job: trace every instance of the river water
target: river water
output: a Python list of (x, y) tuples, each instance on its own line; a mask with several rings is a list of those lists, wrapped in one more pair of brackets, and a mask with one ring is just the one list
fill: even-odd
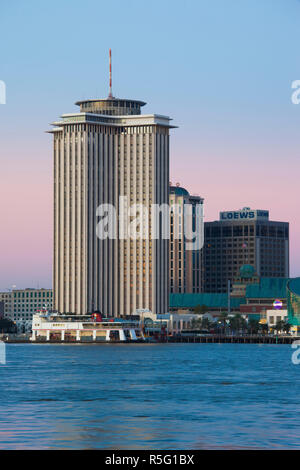
[(0, 449), (235, 449), (265, 449), (300, 448), (300, 365), (294, 365), (291, 360), (293, 349), (288, 345), (220, 344), (108, 344), (95, 345), (73, 344), (68, 345), (56, 344), (9, 344), (6, 348), (6, 365), (0, 365)]

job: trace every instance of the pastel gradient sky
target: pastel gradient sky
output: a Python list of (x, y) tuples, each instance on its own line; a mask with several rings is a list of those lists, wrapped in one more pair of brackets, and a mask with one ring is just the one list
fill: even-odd
[(7, 105), (0, 105), (0, 221), (0, 290), (10, 288), (13, 283), (19, 287), (51, 287), (52, 241), (52, 139), (45, 132), (60, 114), (75, 111), (74, 101), (85, 98), (106, 97), (108, 93), (108, 48), (113, 48), (113, 91), (115, 96), (145, 100), (148, 104), (143, 111), (170, 115), (179, 128), (171, 132), (171, 180), (204, 197), (206, 220), (216, 220), (220, 210), (234, 210), (245, 206), (270, 210), (271, 220), (290, 221), (291, 243), (291, 275), (300, 275), (300, 214), (299, 210), (300, 178), (300, 107), (291, 103), (291, 82), (300, 78), (300, 2), (296, 0), (155, 0), (148, 1), (54, 0), (47, 2), (35, 0), (1, 0), (0, 27), (0, 78), (7, 84)]

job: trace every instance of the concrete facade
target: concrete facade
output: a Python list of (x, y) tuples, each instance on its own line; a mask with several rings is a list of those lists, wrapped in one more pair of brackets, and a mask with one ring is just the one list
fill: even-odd
[[(63, 115), (61, 121), (54, 123), (53, 133), (54, 145), (54, 265), (53, 275), (54, 305), (58, 312), (84, 314), (98, 309), (107, 316), (130, 315), (140, 308), (151, 309), (155, 314), (169, 311), (169, 241), (160, 236), (155, 240), (150, 239), (153, 229), (150, 218), (150, 204), (169, 204), (169, 134), (170, 118), (159, 115), (140, 115), (140, 109), (145, 103), (137, 101), (110, 98), (103, 100), (90, 100), (77, 103), (80, 107), (80, 113)], [(148, 210), (149, 237), (145, 239), (133, 239), (121, 233), (119, 215), (115, 238), (99, 239), (96, 233), (99, 218), (95, 215), (100, 204), (113, 204), (118, 214), (120, 209), (120, 197), (126, 197), (129, 206), (142, 203)]]
[(170, 185), (170, 207), (178, 206), (178, 211), (172, 211), (170, 219), (170, 293), (197, 293), (201, 292), (202, 249), (196, 250), (187, 250), (184, 232), (185, 222), (185, 216), (183, 208), (187, 204), (191, 205), (192, 211), (192, 224), (194, 228), (196, 224), (196, 219), (201, 214), (197, 210), (197, 206), (202, 206), (204, 199), (199, 196), (189, 194), (187, 190), (178, 185), (174, 186)]
[(253, 211), (247, 207), (243, 210), (228, 212), (220, 212), (220, 221), (205, 222), (205, 242), (203, 250), (203, 286), (204, 292), (212, 292), (221, 293), (227, 291), (228, 279), (232, 283), (239, 275), (239, 271), (242, 265), (248, 264), (253, 266), (258, 277), (270, 277), (278, 278), (289, 277), (289, 224), (285, 222), (270, 221), (268, 211)]
[(2, 301), (4, 305), (4, 317), (16, 321), (31, 321), (33, 315), (36, 311), (46, 307), (48, 310), (52, 310), (52, 289), (40, 289), (26, 288), (28, 289), (17, 290), (17, 289), (5, 292), (0, 292), (0, 302)]

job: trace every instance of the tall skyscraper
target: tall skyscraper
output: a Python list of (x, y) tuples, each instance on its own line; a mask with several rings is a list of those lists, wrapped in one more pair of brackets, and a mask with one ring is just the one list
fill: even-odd
[(228, 287), (228, 279), (232, 282), (239, 276), (241, 265), (250, 265), (254, 267), (256, 274), (260, 277), (289, 277), (289, 224), (284, 222), (269, 221), (269, 210), (253, 210), (247, 207), (237, 211), (220, 212), (220, 221), (205, 222), (205, 242), (203, 250), (203, 286), (205, 292), (226, 292)]
[(197, 206), (202, 206), (204, 200), (201, 196), (190, 195), (188, 191), (178, 184), (175, 186), (170, 186), (170, 207), (178, 206), (178, 210), (171, 212), (170, 224), (171, 228), (170, 233), (170, 293), (197, 293), (201, 292), (201, 271), (202, 249), (190, 250), (186, 250), (186, 240), (184, 231), (185, 225), (185, 219), (186, 215), (184, 209), (185, 204), (191, 206), (192, 228), (194, 231), (197, 223), (196, 218), (202, 216), (202, 207), (200, 211)]
[[(142, 101), (113, 98), (110, 79), (110, 92), (108, 99), (94, 99), (77, 102), (81, 112), (63, 115), (59, 122), (55, 122), (52, 130), (54, 141), (54, 268), (53, 276), (54, 308), (61, 312), (71, 312), (79, 314), (99, 310), (106, 315), (115, 316), (132, 314), (138, 309), (149, 309), (156, 313), (168, 312), (169, 300), (169, 240), (162, 237), (160, 231), (157, 239), (152, 239), (151, 204), (169, 204), (169, 130), (171, 126), (169, 117), (153, 114), (141, 114)], [(121, 208), (120, 196), (127, 197), (128, 206), (143, 204), (148, 210), (149, 237), (142, 239), (125, 238), (119, 225), (120, 219), (118, 215), (115, 238), (100, 239), (96, 233), (99, 217), (96, 213), (99, 205), (112, 204), (119, 215)]]

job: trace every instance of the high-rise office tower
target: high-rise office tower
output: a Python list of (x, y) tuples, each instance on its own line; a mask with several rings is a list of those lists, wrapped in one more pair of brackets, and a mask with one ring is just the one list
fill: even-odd
[(232, 282), (240, 275), (240, 269), (244, 264), (253, 266), (257, 275), (261, 277), (289, 277), (289, 224), (285, 222), (269, 221), (269, 210), (254, 210), (246, 207), (237, 211), (220, 212), (220, 221), (205, 222), (205, 242), (203, 250), (203, 282), (204, 292), (226, 292), (228, 287), (228, 279)]
[[(190, 216), (184, 212), (184, 208), (187, 204), (191, 206), (191, 229), (195, 231), (197, 223), (197, 218), (202, 218), (202, 208), (204, 199), (199, 196), (194, 195), (190, 195), (188, 191), (178, 184), (175, 186), (170, 186), (170, 208), (177, 206), (177, 210), (171, 212), (170, 223), (170, 293), (197, 293), (201, 292), (202, 247), (195, 250), (187, 249), (187, 243), (185, 235), (185, 218)], [(202, 221), (198, 221), (200, 225)]]
[[(54, 151), (54, 270), (53, 276), (54, 308), (61, 312), (71, 312), (82, 314), (96, 310), (110, 316), (129, 315), (142, 308), (149, 309), (156, 313), (168, 312), (169, 298), (169, 240), (162, 237), (160, 231), (157, 239), (152, 239), (151, 204), (169, 204), (169, 130), (171, 126), (169, 117), (153, 114), (141, 114), (142, 101), (113, 98), (110, 80), (110, 92), (108, 99), (94, 99), (77, 102), (81, 112), (63, 115), (61, 121), (53, 123)], [(127, 205), (141, 204), (148, 209), (149, 237), (134, 239), (124, 235), (119, 216), (122, 204), (120, 197), (127, 198)], [(111, 204), (116, 208), (117, 219), (115, 238), (100, 239), (96, 232), (99, 219), (97, 208), (104, 204)]]

